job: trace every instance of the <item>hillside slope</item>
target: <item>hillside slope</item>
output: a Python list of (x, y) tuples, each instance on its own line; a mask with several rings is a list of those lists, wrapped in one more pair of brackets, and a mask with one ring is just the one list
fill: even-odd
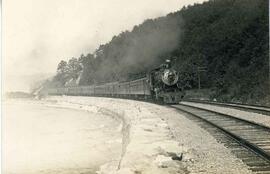
[[(134, 27), (132, 31), (126, 31), (117, 36), (114, 36), (110, 42), (101, 46), (93, 53), (86, 55), (82, 55), (78, 58), (73, 58), (68, 62), (63, 61), (59, 64), (56, 77), (50, 82), (50, 86), (63, 86), (72, 78), (76, 78), (80, 75), (79, 85), (88, 85), (106, 82), (127, 80), (138, 77), (143, 73), (163, 62), (167, 58), (174, 57), (178, 58), (174, 66), (180, 73), (181, 79), (180, 83), (187, 89), (198, 89), (197, 72), (197, 68), (204, 67), (206, 71), (200, 72), (202, 88), (208, 88), (212, 90), (211, 97), (226, 101), (232, 100), (237, 101), (258, 101), (265, 100), (267, 95), (269, 96), (268, 63), (269, 59), (268, 0), (212, 0), (201, 4), (196, 4), (183, 8), (179, 11), (160, 18), (147, 20), (143, 23)], [(83, 64), (83, 68), (79, 65)]]

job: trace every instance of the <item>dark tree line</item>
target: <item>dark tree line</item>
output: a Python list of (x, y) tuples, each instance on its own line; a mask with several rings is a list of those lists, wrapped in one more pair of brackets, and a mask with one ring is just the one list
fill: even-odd
[(132, 31), (125, 31), (118, 35), (113, 37), (109, 43), (102, 45), (93, 53), (82, 55), (78, 58), (72, 58), (68, 62), (62, 61), (58, 64), (57, 74), (51, 82), (52, 86), (63, 86), (66, 82), (72, 78), (77, 78), (82, 70), (80, 78), (79, 85), (89, 85), (114, 81), (123, 81), (128, 80), (140, 73), (146, 72), (162, 63), (167, 58), (177, 58), (174, 66), (180, 73), (181, 84), (187, 89), (193, 89), (198, 88), (197, 73), (198, 67), (205, 67), (206, 71), (201, 72), (201, 83), (203, 88), (207, 88), (213, 90), (212, 97), (224, 100), (239, 100), (243, 101), (254, 100), (260, 100), (269, 94), (268, 81), (269, 36), (268, 27), (268, 0), (211, 0), (202, 4), (196, 4), (183, 8), (179, 11), (160, 18), (147, 20), (141, 24), (134, 27)]

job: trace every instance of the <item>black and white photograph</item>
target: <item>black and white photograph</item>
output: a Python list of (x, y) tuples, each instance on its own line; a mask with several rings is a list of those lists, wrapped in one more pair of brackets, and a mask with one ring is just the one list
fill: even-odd
[(22, 0), (2, 0), (1, 5), (1, 84), (1, 173), (6, 174), (270, 174), (270, 68), (269, 45), (269, 0)]

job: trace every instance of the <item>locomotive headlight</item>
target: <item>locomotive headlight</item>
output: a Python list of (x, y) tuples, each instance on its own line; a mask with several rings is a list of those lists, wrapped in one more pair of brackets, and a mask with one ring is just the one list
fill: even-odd
[(171, 86), (176, 84), (178, 80), (178, 75), (176, 71), (172, 69), (165, 69), (162, 76), (162, 81), (167, 85)]

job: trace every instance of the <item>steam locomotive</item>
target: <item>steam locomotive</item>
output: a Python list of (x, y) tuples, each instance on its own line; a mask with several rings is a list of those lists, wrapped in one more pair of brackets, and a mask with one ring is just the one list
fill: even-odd
[(94, 96), (112, 97), (123, 98), (129, 98), (147, 100), (152, 100), (167, 104), (179, 103), (184, 96), (184, 91), (178, 82), (179, 78), (178, 72), (174, 70), (171, 65), (171, 60), (165, 60), (167, 61), (163, 64), (147, 73), (145, 77), (130, 81), (124, 82), (116, 82), (108, 83), (100, 85), (84, 86), (65, 87), (59, 88), (51, 88), (46, 90), (47, 95), (71, 95)]
[(167, 59), (165, 64), (163, 64), (157, 68), (152, 70), (149, 74), (151, 95), (152, 94), (154, 96), (155, 100), (160, 101), (166, 103), (175, 103), (180, 102), (183, 97), (184, 97), (184, 93), (183, 88), (179, 85), (178, 80), (179, 80), (179, 76), (176, 70), (173, 69), (171, 65), (171, 60)]

